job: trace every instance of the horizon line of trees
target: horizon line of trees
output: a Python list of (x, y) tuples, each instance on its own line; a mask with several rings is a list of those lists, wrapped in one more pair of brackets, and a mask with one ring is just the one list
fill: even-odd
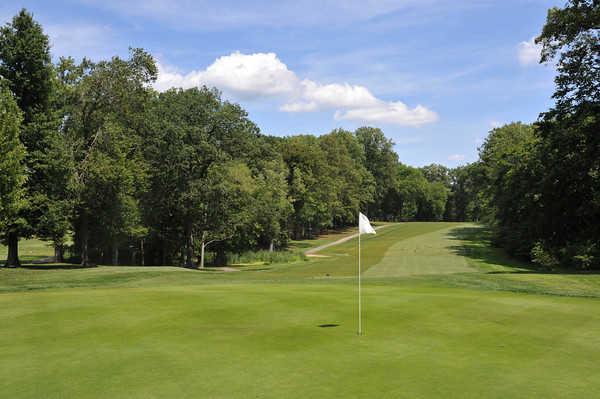
[(47, 36), (25, 9), (0, 29), (0, 239), (8, 245), (7, 266), (19, 266), (18, 239), (35, 236), (54, 243), (56, 261), (61, 261), (68, 241), (70, 258), (86, 266), (96, 263), (174, 265), (204, 267), (208, 253), (213, 264), (226, 264), (227, 253), (282, 248), (290, 238), (309, 238), (324, 230), (355, 224), (359, 208), (372, 218), (390, 221), (481, 221), (493, 227), (494, 241), (512, 254), (551, 268), (561, 265), (581, 269), (600, 268), (600, 4), (592, 0), (570, 0), (564, 8), (550, 8), (544, 30), (536, 40), (542, 47), (542, 63), (557, 59), (555, 105), (533, 124), (513, 123), (492, 130), (480, 149), (478, 161), (453, 169), (434, 164), (417, 169), (400, 162), (390, 139), (378, 128), (362, 127), (353, 131), (338, 129), (319, 137), (308, 135), (281, 137), (264, 136), (239, 105), (224, 100), (215, 88), (171, 89), (160, 93), (151, 88), (158, 72), (152, 57), (142, 49), (131, 49), (129, 59), (115, 58), (96, 62), (63, 58), (52, 64)]
[(54, 243), (56, 262), (63, 261), (68, 241), (70, 258), (84, 266), (100, 263), (171, 264), (203, 268), (208, 251), (214, 264), (225, 264), (227, 253), (283, 247), (290, 238), (309, 238), (324, 230), (355, 224), (359, 208), (374, 218), (389, 220), (443, 220), (450, 191), (452, 171), (438, 164), (418, 169), (400, 163), (391, 142), (379, 128), (363, 127), (351, 132), (340, 128), (319, 137), (311, 136), (275, 137), (263, 135), (240, 106), (222, 99), (218, 89), (203, 87), (185, 90), (174, 88), (161, 93), (151, 88), (158, 74), (154, 59), (142, 49), (131, 49), (128, 59), (117, 57), (96, 62), (61, 57), (55, 65), (51, 60), (48, 38), (30, 13), (23, 9), (0, 30), (0, 66), (1, 170), (0, 236), (8, 247), (7, 266), (19, 266), (18, 240), (34, 236)]

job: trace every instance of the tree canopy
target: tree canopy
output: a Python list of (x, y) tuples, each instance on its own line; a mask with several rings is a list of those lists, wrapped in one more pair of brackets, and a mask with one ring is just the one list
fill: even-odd
[(541, 62), (557, 62), (555, 104), (533, 124), (511, 123), (491, 130), (480, 149), (478, 161), (452, 169), (438, 164), (414, 167), (401, 163), (392, 142), (379, 127), (364, 126), (352, 131), (337, 128), (326, 134), (279, 137), (264, 135), (240, 105), (224, 100), (217, 88), (202, 87), (156, 91), (152, 87), (158, 72), (153, 57), (142, 49), (132, 48), (128, 57), (96, 61), (62, 58), (52, 64), (48, 38), (41, 27), (25, 9), (0, 29), (0, 195), (0, 238), (9, 245), (8, 266), (19, 266), (18, 238), (34, 236), (54, 243), (56, 258), (60, 262), (66, 249), (69, 260), (88, 266), (98, 263), (170, 264), (191, 267), (226, 263), (228, 253), (284, 247), (290, 238), (309, 238), (327, 229), (355, 225), (358, 210), (372, 218), (391, 221), (482, 221), (493, 227), (495, 242), (517, 256), (529, 258), (549, 268), (559, 265), (581, 268), (600, 267), (600, 36), (600, 5), (594, 0), (571, 0), (562, 8), (551, 8), (537, 42), (542, 46)]

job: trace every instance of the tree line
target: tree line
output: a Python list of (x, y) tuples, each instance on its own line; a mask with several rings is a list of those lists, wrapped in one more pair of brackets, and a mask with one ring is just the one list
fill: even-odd
[(479, 150), (479, 160), (468, 166), (467, 187), (471, 186), (479, 208), (483, 211), (479, 216), (494, 228), (494, 241), (514, 255), (531, 260), (544, 268), (566, 267), (583, 270), (600, 269), (600, 2), (593, 0), (571, 0), (562, 8), (553, 8), (548, 11), (546, 23), (536, 41), (541, 47), (541, 63), (556, 62), (554, 105), (542, 114), (534, 124), (512, 123), (492, 130)]
[(311, 237), (326, 229), (356, 224), (357, 211), (362, 208), (370, 217), (388, 220), (443, 220), (453, 171), (438, 165), (420, 169), (401, 164), (391, 142), (379, 128), (365, 127), (353, 131), (338, 129), (320, 136), (275, 137), (262, 134), (239, 105), (222, 99), (218, 89), (203, 87), (185, 90), (176, 88), (160, 93), (151, 88), (158, 74), (154, 59), (142, 49), (131, 49), (128, 59), (117, 57), (95, 62), (64, 57), (52, 63), (48, 38), (29, 12), (23, 10), (0, 30), (0, 83), (2, 130), (0, 145), (2, 156), (0, 223), (2, 238), (8, 247), (7, 266), (19, 266), (18, 240), (34, 236), (54, 243), (56, 261), (62, 262), (66, 246), (71, 258), (85, 266), (97, 263), (171, 264), (203, 267), (208, 251), (214, 264), (224, 264), (228, 252), (284, 247), (289, 239)]
[(478, 161), (453, 169), (435, 164), (419, 168), (402, 164), (393, 149), (394, 144), (379, 128), (363, 127), (350, 132), (339, 128), (319, 137), (308, 135), (277, 137), (262, 134), (240, 105), (223, 100), (217, 88), (172, 89), (159, 93), (151, 87), (158, 74), (154, 59), (142, 49), (131, 49), (128, 58), (77, 62), (68, 56), (52, 63), (47, 35), (26, 9), (20, 12), (0, 30), (0, 237), (8, 246), (7, 266), (19, 266), (18, 241), (33, 236), (54, 243), (56, 261), (61, 261), (66, 248), (72, 261), (88, 266), (96, 263), (204, 266), (210, 254), (210, 263), (225, 264), (228, 253), (283, 248), (290, 238), (309, 238), (327, 229), (355, 224), (358, 209), (375, 219), (394, 221), (483, 221), (493, 228), (495, 242), (517, 256), (528, 258), (546, 267), (600, 268), (600, 130), (599, 5), (595, 1), (571, 0), (563, 9), (553, 8), (537, 41), (542, 47), (542, 63), (557, 59), (555, 105), (533, 124), (513, 123), (492, 130), (479, 150)]

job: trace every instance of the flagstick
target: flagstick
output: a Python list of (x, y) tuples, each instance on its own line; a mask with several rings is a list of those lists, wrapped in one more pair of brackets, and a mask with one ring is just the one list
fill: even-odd
[(358, 335), (362, 335), (362, 324), (361, 301), (361, 239), (360, 228), (359, 226), (358, 243), (358, 298)]

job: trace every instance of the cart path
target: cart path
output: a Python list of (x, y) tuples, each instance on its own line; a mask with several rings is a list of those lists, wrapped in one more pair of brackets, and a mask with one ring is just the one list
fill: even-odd
[[(324, 249), (337, 245), (341, 244), (350, 240), (354, 238), (358, 237), (358, 233), (355, 233), (348, 236), (327, 244), (321, 245), (317, 247), (311, 248), (305, 251), (304, 250), (304, 255), (309, 256), (320, 257), (316, 253)], [(374, 227), (375, 231), (391, 225), (389, 224)]]

